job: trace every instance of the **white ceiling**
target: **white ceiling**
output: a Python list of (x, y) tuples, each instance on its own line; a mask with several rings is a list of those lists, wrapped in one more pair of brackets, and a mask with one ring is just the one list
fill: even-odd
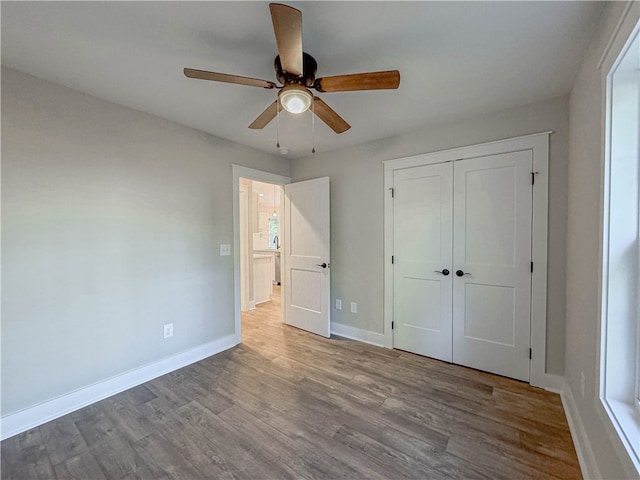
[[(286, 2), (303, 12), (304, 49), (318, 61), (318, 77), (398, 68), (402, 77), (399, 90), (318, 94), (353, 127), (339, 136), (320, 121), (315, 124), (315, 149), (321, 152), (412, 131), (442, 123), (562, 95), (569, 91), (602, 5), (592, 2)], [(248, 125), (275, 99), (276, 91), (186, 78), (181, 71), (186, 67), (274, 80), (273, 60), (277, 51), (267, 2), (1, 2), (2, 64), (110, 101), (144, 111), (269, 153), (276, 153), (277, 121), (273, 121), (263, 130), (249, 130)], [(311, 113), (295, 116), (285, 113), (280, 117), (280, 143), (293, 159), (311, 154)]]

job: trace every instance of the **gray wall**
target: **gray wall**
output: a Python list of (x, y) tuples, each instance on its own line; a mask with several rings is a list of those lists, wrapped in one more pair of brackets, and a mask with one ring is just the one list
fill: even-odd
[[(219, 243), (233, 243), (232, 218), (232, 162), (289, 176), (290, 162), (137, 111), (109, 103), (21, 73), (2, 68), (2, 412), (3, 416), (118, 374), (233, 333), (233, 256), (219, 257)], [(163, 323), (174, 323), (174, 337), (163, 341), (162, 330)]]
[[(570, 98), (570, 149), (568, 185), (567, 287), (567, 340), (565, 377), (575, 399), (577, 407), (603, 478), (627, 478), (620, 459), (613, 450), (607, 428), (595, 407), (598, 395), (596, 389), (599, 316), (598, 309), (598, 291), (600, 260), (599, 254), (601, 189), (603, 174), (601, 160), (603, 152), (603, 126), (602, 111), (603, 101), (602, 78), (603, 73), (597, 65), (612, 35), (626, 2), (608, 3), (574, 83)], [(580, 395), (580, 372), (585, 374), (585, 396)], [(640, 7), (637, 1), (632, 11), (637, 20)]]
[(383, 329), (383, 171), (382, 161), (407, 156), (552, 130), (550, 145), (550, 199), (549, 226), (547, 360), (548, 373), (562, 374), (564, 366), (565, 319), (565, 279), (567, 152), (568, 120), (568, 97), (560, 97), (546, 101), (450, 124), (313, 156), (292, 162), (292, 174), (295, 181), (328, 175), (331, 180), (331, 216), (332, 308), (336, 298), (342, 298), (344, 307), (353, 301), (358, 302), (358, 314), (350, 314), (348, 308), (339, 311), (332, 309), (332, 322), (380, 333)]

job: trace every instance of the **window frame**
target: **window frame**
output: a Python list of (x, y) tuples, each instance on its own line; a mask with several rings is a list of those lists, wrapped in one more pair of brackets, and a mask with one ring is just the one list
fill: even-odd
[[(609, 294), (610, 224), (610, 206), (611, 178), (613, 77), (625, 56), (640, 37), (640, 20), (632, 15), (627, 15), (631, 9), (631, 1), (618, 24), (597, 66), (602, 70), (603, 100), (602, 108), (604, 129), (603, 134), (601, 201), (600, 256), (601, 265), (599, 284), (599, 332), (600, 338), (598, 355), (597, 394), (595, 399), (596, 409), (606, 427), (615, 449), (623, 453), (632, 462), (623, 464), (632, 478), (640, 474), (640, 301), (637, 308), (636, 325), (635, 359), (636, 363), (635, 378), (631, 378), (631, 395), (623, 401), (608, 397), (606, 392), (607, 354), (607, 337), (609, 332), (608, 305)], [(640, 177), (637, 186), (640, 188)]]

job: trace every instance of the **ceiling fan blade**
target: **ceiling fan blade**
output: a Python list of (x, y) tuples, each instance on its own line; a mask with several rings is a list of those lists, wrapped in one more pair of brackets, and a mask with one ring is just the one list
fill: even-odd
[(185, 76), (191, 78), (229, 83), (260, 87), (267, 89), (271, 89), (276, 88), (276, 84), (272, 82), (264, 80), (241, 76), (220, 73), (186, 68), (183, 69)]
[(277, 113), (277, 100), (264, 110), (249, 127), (251, 129), (261, 129), (265, 127), (272, 119), (276, 117)]
[(293, 75), (299, 76), (303, 75), (302, 27), (302, 12), (290, 6), (274, 3), (269, 4), (281, 65), (284, 71)]
[(365, 90), (390, 89), (397, 89), (400, 82), (400, 74), (396, 69), (391, 71), (371, 72), (367, 73), (353, 74), (327, 77), (316, 79), (314, 86), (319, 92), (335, 92)]
[(313, 112), (323, 121), (336, 133), (339, 134), (344, 132), (351, 128), (349, 124), (321, 99), (317, 97), (314, 97)]

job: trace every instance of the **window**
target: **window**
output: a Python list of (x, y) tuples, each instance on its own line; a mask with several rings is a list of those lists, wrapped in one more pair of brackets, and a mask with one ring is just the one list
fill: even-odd
[(600, 391), (601, 402), (617, 433), (632, 459), (636, 467), (640, 471), (640, 245), (639, 237), (640, 225), (640, 39), (638, 33), (640, 25), (637, 25), (619, 56), (611, 68), (607, 77), (607, 127), (605, 157), (605, 164), (602, 308), (602, 343)]
[(279, 228), (279, 218), (271, 216), (269, 219), (268, 227), (269, 225), (269, 249), (280, 249)]

